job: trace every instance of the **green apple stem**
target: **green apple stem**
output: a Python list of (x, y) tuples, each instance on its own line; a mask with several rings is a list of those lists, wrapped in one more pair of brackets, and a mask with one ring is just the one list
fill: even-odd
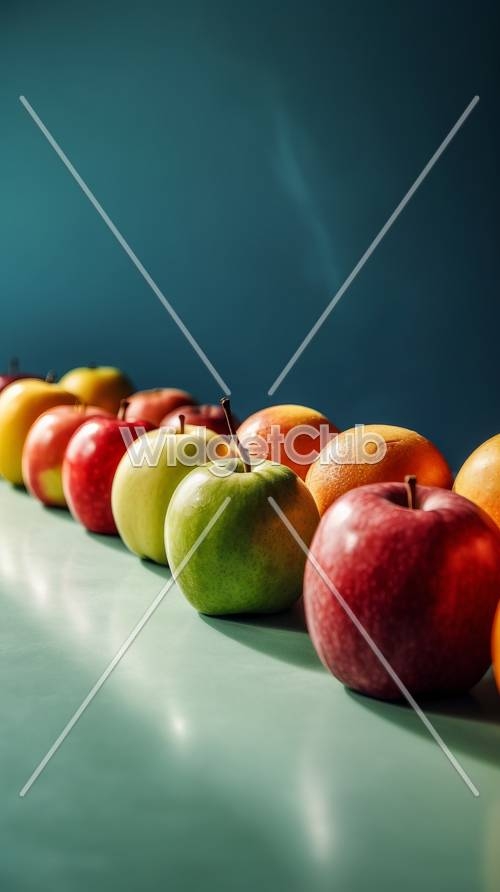
[(10, 375), (14, 375), (18, 373), (19, 371), (19, 360), (17, 357), (13, 357), (9, 360), (8, 369), (8, 374)]
[(230, 436), (235, 443), (243, 463), (245, 473), (252, 470), (248, 454), (241, 444), (236, 434), (229, 397), (223, 397), (220, 402), (224, 412)]
[(56, 375), (54, 370), (49, 370), (46, 375), (45, 379), (46, 383), (55, 383), (56, 379)]
[(129, 401), (123, 398), (120, 402), (120, 406), (117, 414), (117, 418), (120, 420), (125, 420), (126, 411), (129, 405)]
[(185, 431), (185, 415), (183, 414), (179, 414), (179, 431), (181, 435), (183, 435)]
[(417, 500), (416, 491), (417, 479), (415, 475), (406, 475), (405, 478), (405, 483), (407, 495), (408, 504), (408, 508), (413, 509), (417, 508)]

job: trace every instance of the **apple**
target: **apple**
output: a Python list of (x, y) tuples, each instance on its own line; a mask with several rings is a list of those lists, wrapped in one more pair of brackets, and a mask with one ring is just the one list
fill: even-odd
[(132, 384), (122, 371), (115, 367), (103, 366), (89, 366), (76, 368), (66, 373), (59, 382), (62, 387), (78, 396), (81, 402), (100, 407), (113, 414), (119, 411), (121, 401), (129, 396), (133, 389)]
[(168, 504), (178, 484), (196, 465), (206, 461), (206, 442), (212, 435), (204, 429), (198, 429), (192, 433), (173, 433), (164, 428), (142, 435), (133, 445), (135, 450), (126, 453), (119, 463), (113, 482), (111, 500), (114, 519), (119, 533), (126, 546), (141, 558), (146, 558), (160, 564), (167, 564), (164, 540), (164, 523)]
[[(490, 638), (493, 619), (500, 594), (500, 532), (483, 511), (464, 498), (445, 489), (415, 485), (415, 478), (407, 478), (407, 483), (380, 483), (361, 486), (341, 496), (324, 514), (309, 551), (412, 696), (464, 693), (479, 681), (490, 665)], [(365, 694), (384, 699), (397, 699), (402, 693), (308, 557), (303, 584), (306, 618), (315, 649), (326, 667), (347, 686)]]
[(240, 460), (229, 476), (218, 476), (219, 467), (212, 464), (191, 471), (177, 488), (169, 504), (165, 525), (165, 540), (168, 563), (175, 571), (217, 510), (229, 496), (230, 501), (220, 517), (184, 567), (177, 580), (179, 587), (188, 600), (200, 613), (212, 615), (243, 613), (274, 613), (288, 608), (301, 595), (305, 556), (286, 529), (268, 501), (272, 496), (308, 545), (311, 540), (320, 517), (310, 492), (290, 468), (266, 460), (246, 472), (244, 463)]
[[(207, 404), (203, 405), (184, 405), (166, 415), (161, 421), (160, 426), (172, 428), (177, 431), (179, 428), (179, 415), (183, 414), (186, 425), (194, 427), (204, 427), (217, 434), (222, 435), (227, 435), (227, 425), (225, 413), (221, 405), (216, 405)], [(240, 424), (235, 418), (235, 425)]]
[(177, 583), (188, 601), (201, 613), (215, 615), (242, 613), (274, 613), (288, 608), (301, 594), (305, 555), (290, 535), (269, 502), (271, 496), (286, 514), (305, 542), (309, 545), (319, 520), (319, 514), (313, 498), (303, 483), (291, 469), (280, 464), (264, 461), (252, 468), (247, 455), (235, 436), (229, 401), (225, 398), (222, 402), (226, 414), (229, 432), (239, 446), (242, 458), (207, 464), (190, 472), (178, 486), (170, 501), (165, 521), (165, 544), (168, 562), (174, 572), (195, 544), (218, 510), (229, 500), (222, 513), (177, 577)]
[(149, 421), (140, 419), (126, 420), (122, 417), (126, 408), (125, 404), (116, 417), (95, 417), (81, 425), (70, 439), (64, 456), (62, 472), (63, 492), (68, 506), (74, 518), (92, 532), (111, 535), (116, 535), (117, 531), (111, 508), (111, 490), (115, 471), (127, 448), (124, 436), (128, 434), (131, 441), (153, 428)]
[(139, 391), (131, 395), (128, 401), (129, 406), (126, 417), (133, 415), (148, 419), (155, 427), (159, 427), (164, 417), (180, 407), (184, 410), (188, 406), (196, 404), (196, 400), (186, 391), (173, 388), (157, 388), (148, 390)]
[(65, 404), (74, 405), (79, 402), (75, 396), (57, 384), (37, 379), (26, 378), (9, 384), (0, 394), (0, 474), (13, 484), (19, 485), (23, 484), (22, 465), (22, 456), (25, 440), (32, 425), (43, 412), (55, 406)]
[(494, 674), (498, 690), (500, 691), (500, 604), (499, 602), (495, 616), (492, 635), (492, 651)]
[(25, 485), (29, 492), (47, 506), (66, 507), (62, 483), (62, 465), (65, 452), (70, 439), (74, 432), (85, 422), (96, 416), (112, 416), (100, 407), (79, 405), (60, 405), (48, 410), (38, 417), (30, 429), (24, 444), (22, 459), (22, 472)]
[(18, 380), (29, 378), (41, 379), (40, 376), (20, 372), (18, 359), (14, 357), (10, 360), (7, 373), (0, 374), (0, 392), (11, 383)]
[[(294, 404), (266, 407), (248, 417), (239, 427), (237, 431), (238, 438), (252, 456), (260, 456), (290, 467), (301, 479), (305, 479), (309, 467), (319, 454), (320, 450), (338, 433), (338, 429), (327, 417), (317, 410)], [(261, 441), (257, 446), (255, 437)]]

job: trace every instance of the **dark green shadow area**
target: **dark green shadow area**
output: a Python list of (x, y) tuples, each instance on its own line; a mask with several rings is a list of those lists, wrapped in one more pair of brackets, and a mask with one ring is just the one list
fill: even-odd
[(200, 619), (219, 632), (247, 647), (293, 665), (321, 672), (325, 671), (316, 654), (306, 627), (302, 603), (298, 602), (292, 609), (278, 614), (269, 615), (241, 614), (231, 616), (217, 617), (200, 614)]
[[(444, 699), (417, 698), (417, 702), (452, 752), (465, 754), (482, 761), (498, 766), (500, 762), (500, 698), (491, 672), (489, 672), (470, 693), (463, 696)], [(384, 720), (424, 737), (429, 736), (429, 732), (408, 704), (404, 702), (391, 703), (370, 698), (346, 688), (346, 693), (361, 706)]]
[(47, 506), (40, 503), (40, 508), (49, 516), (54, 518), (56, 522), (60, 521), (64, 523), (68, 523), (76, 525), (76, 522), (66, 507), (51, 506)]
[(130, 551), (126, 547), (118, 535), (111, 535), (95, 533), (85, 530), (85, 534), (93, 540), (96, 544), (101, 545), (126, 554), (130, 554)]

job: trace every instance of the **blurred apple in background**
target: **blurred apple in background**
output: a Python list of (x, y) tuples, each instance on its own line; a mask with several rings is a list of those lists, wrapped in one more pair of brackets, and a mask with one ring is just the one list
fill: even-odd
[(117, 368), (106, 366), (87, 366), (73, 369), (65, 374), (58, 383), (67, 390), (75, 394), (83, 403), (100, 407), (113, 414), (118, 412), (122, 400), (129, 396), (133, 389), (132, 384), (123, 372)]
[(107, 535), (118, 534), (111, 510), (111, 489), (114, 475), (120, 460), (126, 451), (126, 445), (121, 431), (129, 431), (132, 440), (153, 427), (146, 419), (125, 420), (122, 416), (126, 408), (124, 406), (116, 417), (96, 417), (80, 426), (70, 439), (63, 461), (62, 477), (64, 497), (73, 516), (90, 531)]
[(164, 416), (179, 408), (193, 405), (197, 402), (188, 392), (174, 388), (156, 388), (148, 390), (139, 391), (131, 395), (128, 401), (129, 405), (127, 410), (126, 417), (139, 417), (148, 419), (155, 427), (159, 427)]
[[(339, 429), (317, 410), (298, 405), (278, 405), (265, 408), (251, 415), (238, 427), (237, 434), (239, 439), (251, 455), (259, 455), (258, 450), (253, 450), (250, 441), (255, 435), (268, 441), (272, 434), (271, 428), (275, 427), (286, 440), (282, 445), (277, 445), (275, 456), (269, 450), (265, 457), (289, 467), (302, 479), (305, 479), (309, 466), (320, 451), (320, 430), (322, 426), (326, 435), (335, 435)], [(300, 426), (307, 426), (309, 432), (300, 432)]]
[[(491, 628), (500, 593), (500, 532), (485, 514), (469, 501), (448, 490), (414, 485), (410, 483), (383, 483), (359, 487), (341, 497), (324, 515), (309, 550), (407, 689), (414, 695), (455, 694), (466, 692), (481, 679), (491, 663)], [(305, 567), (304, 596), (307, 623), (316, 651), (327, 668), (347, 686), (368, 695), (386, 699), (400, 698), (402, 693), (309, 559)]]
[(433, 443), (415, 431), (390, 425), (370, 424), (355, 427), (342, 432), (328, 445), (323, 449), (319, 457), (310, 467), (305, 480), (314, 497), (321, 515), (343, 494), (358, 486), (380, 482), (403, 481), (407, 475), (415, 475), (421, 485), (451, 488), (453, 481), (452, 473), (445, 458)]
[(60, 405), (43, 413), (31, 426), (24, 445), (22, 457), (22, 472), (25, 485), (29, 492), (47, 506), (66, 507), (62, 483), (62, 465), (65, 452), (71, 436), (82, 424), (94, 416), (112, 416), (100, 407), (77, 405)]
[(205, 429), (198, 429), (193, 433), (168, 433), (163, 427), (151, 433), (146, 433), (136, 441), (137, 453), (150, 455), (150, 463), (144, 462), (137, 466), (133, 464), (129, 454), (124, 455), (119, 464), (113, 481), (112, 492), (112, 510), (117, 529), (126, 546), (141, 558), (147, 558), (159, 564), (167, 564), (164, 537), (165, 516), (169, 502), (179, 482), (197, 465), (206, 462), (206, 442), (213, 435)]
[[(222, 435), (227, 435), (227, 426), (225, 414), (221, 405), (216, 405), (207, 404), (203, 405), (187, 405), (181, 406), (168, 414), (161, 420), (160, 426), (171, 428), (178, 432), (180, 428), (179, 416), (181, 413), (184, 417), (186, 430), (190, 426), (194, 428), (199, 427), (204, 427), (217, 434)], [(236, 426), (240, 423), (235, 419)]]
[(12, 483), (19, 485), (23, 484), (22, 467), (22, 456), (25, 440), (32, 425), (43, 412), (55, 406), (65, 404), (74, 405), (79, 402), (75, 395), (65, 390), (61, 385), (40, 380), (27, 378), (12, 383), (4, 389), (0, 395), (0, 474)]
[(454, 490), (459, 494), (469, 499), (486, 511), (500, 528), (500, 434), (494, 436), (479, 446), (466, 460), (457, 474), (454, 485)]
[(7, 373), (0, 374), (0, 392), (10, 384), (16, 381), (27, 378), (36, 379), (41, 379), (41, 376), (21, 372), (18, 359), (14, 357), (10, 360)]

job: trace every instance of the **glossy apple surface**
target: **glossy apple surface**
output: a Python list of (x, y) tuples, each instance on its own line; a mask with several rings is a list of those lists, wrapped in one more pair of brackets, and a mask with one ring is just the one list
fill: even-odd
[(205, 442), (208, 432), (188, 433), (181, 434), (167, 433), (165, 429), (160, 429), (144, 435), (136, 441), (137, 455), (146, 451), (150, 458), (149, 464), (145, 462), (134, 466), (128, 454), (124, 455), (116, 471), (112, 489), (112, 510), (117, 529), (126, 546), (141, 558), (147, 558), (159, 564), (167, 564), (164, 539), (164, 526), (167, 507), (178, 484), (196, 465), (205, 461)]
[(325, 436), (338, 434), (338, 429), (327, 417), (317, 410), (299, 405), (290, 404), (267, 407), (249, 416), (239, 427), (237, 431), (238, 438), (251, 454), (259, 455), (258, 450), (254, 451), (251, 446), (252, 438), (257, 436), (269, 443), (275, 430), (285, 441), (278, 445), (273, 455), (271, 444), (266, 457), (291, 468), (301, 479), (305, 479), (309, 467), (319, 453), (322, 444), (320, 434), (322, 428)]
[(172, 568), (178, 567), (217, 510), (229, 496), (230, 501), (212, 529), (193, 554), (177, 581), (186, 598), (200, 613), (216, 615), (240, 613), (268, 613), (280, 611), (290, 606), (301, 595), (305, 556), (269, 503), (268, 498), (272, 496), (308, 545), (319, 522), (319, 514), (311, 495), (301, 480), (287, 467), (269, 462), (261, 463), (248, 472), (240, 461), (235, 471), (228, 476), (218, 477), (210, 465), (192, 471), (177, 488), (169, 505), (165, 525), (165, 537), (168, 562)]
[(62, 465), (66, 448), (72, 436), (81, 425), (95, 416), (111, 416), (102, 409), (94, 406), (86, 406), (82, 404), (77, 406), (67, 405), (56, 406), (40, 415), (30, 429), (24, 445), (22, 459), (22, 472), (25, 485), (29, 492), (47, 506), (66, 507), (62, 481)]
[(69, 441), (64, 458), (62, 476), (64, 497), (73, 516), (91, 532), (112, 535), (116, 535), (117, 531), (111, 508), (111, 490), (115, 471), (127, 448), (121, 431), (128, 431), (132, 440), (152, 427), (147, 420), (126, 421), (115, 416), (95, 418), (82, 424)]
[(23, 484), (22, 465), (22, 454), (26, 438), (32, 425), (41, 414), (52, 407), (65, 404), (74, 405), (78, 403), (77, 398), (59, 385), (36, 379), (24, 379), (13, 383), (4, 389), (0, 395), (0, 474), (13, 484), (19, 485)]
[(66, 373), (59, 382), (62, 387), (78, 396), (82, 403), (98, 406), (115, 415), (120, 407), (121, 401), (131, 394), (133, 387), (126, 375), (118, 368), (107, 366), (91, 366), (76, 368)]
[[(416, 508), (409, 508), (405, 483), (382, 483), (359, 487), (339, 498), (324, 515), (312, 543), (311, 553), (412, 695), (455, 694), (465, 692), (480, 680), (491, 662), (490, 643), (492, 623), (500, 592), (500, 532), (484, 513), (466, 499), (444, 489), (416, 486)], [(308, 558), (303, 585), (307, 623), (316, 651), (329, 670), (348, 687), (377, 698), (392, 699), (401, 697), (400, 691)]]
[(185, 407), (196, 404), (196, 400), (188, 392), (174, 388), (155, 388), (134, 393), (128, 399), (128, 407), (126, 413), (127, 418), (138, 416), (148, 419), (155, 427), (159, 427), (163, 418), (181, 406)]
[[(217, 434), (222, 435), (227, 435), (228, 431), (226, 418), (223, 410), (220, 405), (204, 404), (206, 405), (184, 405), (179, 407), (165, 416), (161, 421), (161, 426), (172, 428), (177, 431), (180, 426), (179, 417), (180, 413), (184, 416), (185, 424), (195, 427), (205, 427)], [(234, 419), (236, 426), (240, 423), (235, 417)]]

